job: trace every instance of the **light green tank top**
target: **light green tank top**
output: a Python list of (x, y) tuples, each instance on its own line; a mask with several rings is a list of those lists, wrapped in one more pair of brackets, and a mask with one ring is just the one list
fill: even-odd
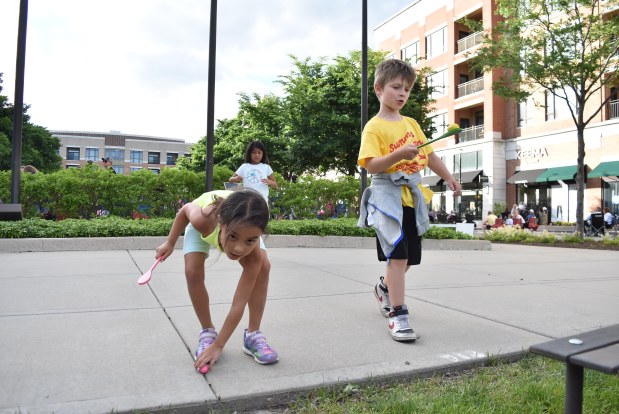
[[(233, 192), (226, 190), (215, 190), (203, 194), (192, 202), (196, 204), (203, 208), (208, 206), (214, 204), (217, 198), (225, 199)], [(217, 225), (214, 231), (210, 234), (206, 236), (201, 236), (202, 239), (210, 245), (214, 247), (223, 253), (223, 249), (219, 241), (220, 227), (221, 226)]]

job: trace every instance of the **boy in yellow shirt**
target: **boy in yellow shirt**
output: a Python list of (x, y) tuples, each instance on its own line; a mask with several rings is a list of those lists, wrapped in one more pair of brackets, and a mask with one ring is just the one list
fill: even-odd
[(357, 164), (372, 174), (371, 186), (366, 189), (362, 198), (359, 226), (372, 226), (376, 231), (378, 260), (387, 262), (386, 274), (375, 286), (374, 292), (383, 316), (388, 317), (390, 334), (395, 341), (413, 341), (418, 338), (409, 323), (409, 311), (404, 299), (405, 287), (405, 274), (412, 265), (418, 265), (421, 260), (421, 236), (429, 227), (427, 205), (431, 200), (433, 192), (421, 185), (421, 171), (427, 166), (444, 180), (448, 187), (458, 196), (461, 192), (461, 187), (429, 145), (417, 148), (428, 140), (415, 120), (401, 115), (400, 111), (406, 103), (416, 79), (416, 73), (409, 64), (401, 60), (389, 59), (378, 65), (375, 72), (374, 90), (380, 102), (380, 111), (364, 127)]

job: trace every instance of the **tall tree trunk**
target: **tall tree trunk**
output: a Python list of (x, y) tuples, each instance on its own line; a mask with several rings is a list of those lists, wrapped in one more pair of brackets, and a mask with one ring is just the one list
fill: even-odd
[(577, 172), (576, 176), (577, 192), (577, 204), (576, 213), (577, 231), (580, 237), (584, 237), (584, 199), (585, 177), (585, 172), (584, 167), (585, 151), (584, 132), (585, 126), (581, 118), (577, 125), (578, 154), (577, 159)]

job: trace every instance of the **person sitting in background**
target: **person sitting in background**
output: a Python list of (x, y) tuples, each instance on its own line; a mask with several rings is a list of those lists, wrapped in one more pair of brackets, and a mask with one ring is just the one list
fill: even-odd
[(488, 230), (489, 230), (495, 225), (497, 217), (498, 216), (494, 215), (492, 211), (488, 211), (488, 214), (484, 222), (483, 223), (487, 231)]
[(535, 212), (532, 208), (531, 210), (530, 208), (529, 213), (526, 217), (524, 225), (525, 228), (527, 228), (532, 231), (536, 231), (537, 230), (539, 226), (538, 222), (538, 218), (535, 213)]
[(533, 209), (530, 209), (526, 217), (525, 218), (523, 225), (524, 228), (529, 228), (529, 223), (531, 222), (531, 218), (535, 219), (534, 224), (537, 224), (537, 218)]
[(603, 210), (604, 214), (604, 218), (605, 226), (606, 229), (611, 229), (613, 226), (614, 222), (614, 218), (612, 214), (610, 212), (609, 208), (605, 207)]
[(513, 215), (510, 213), (507, 218), (505, 222), (505, 225), (509, 227), (512, 227), (514, 224)]
[(433, 223), (437, 222), (438, 219), (436, 211), (433, 210), (435, 209), (430, 209), (428, 213), (429, 219), (431, 223)]
[(455, 223), (459, 220), (458, 219), (456, 212), (453, 210), (451, 210), (451, 211), (447, 218), (447, 222), (450, 223)]
[(523, 218), (520, 214), (518, 210), (517, 209), (513, 215), (512, 214), (513, 221), (513, 225), (522, 228), (524, 224), (524, 220)]
[(584, 218), (585, 224), (586, 226), (590, 227), (591, 225), (591, 216), (594, 214), (601, 214), (602, 209), (600, 208), (602, 207), (597, 207), (595, 210), (590, 213)]

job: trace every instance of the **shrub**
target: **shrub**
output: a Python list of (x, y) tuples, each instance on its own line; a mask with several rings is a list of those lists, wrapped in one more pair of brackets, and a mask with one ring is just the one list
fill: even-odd
[(508, 242), (541, 243), (552, 243), (557, 241), (556, 236), (546, 231), (538, 232), (531, 232), (530, 230), (522, 229), (515, 227), (502, 227), (500, 228), (496, 228), (489, 230), (484, 233), (484, 239), (492, 241)]
[[(59, 221), (45, 220), (38, 218), (19, 221), (0, 221), (0, 238), (51, 238), (74, 237), (110, 237), (133, 236), (166, 236), (170, 229), (173, 219), (169, 218), (161, 218), (146, 220), (134, 220), (115, 217), (99, 217), (91, 220), (69, 219)], [(326, 220), (313, 219), (303, 220), (270, 220), (267, 230), (267, 234), (282, 235), (307, 235), (373, 237), (375, 230), (357, 227), (357, 218), (339, 218)], [(423, 237), (434, 239), (475, 239), (471, 236), (448, 228), (432, 227)]]
[(287, 182), (278, 177), (278, 189), (271, 192), (272, 213), (277, 217), (293, 214), (296, 218), (301, 219), (344, 217), (349, 215), (356, 215), (358, 209), (360, 186), (358, 179), (347, 176), (332, 180), (321, 178), (316, 178), (310, 175), (305, 175), (298, 178), (295, 183)]
[[(191, 200), (203, 193), (205, 186), (205, 174), (177, 168), (167, 168), (162, 170), (160, 174), (154, 174), (148, 170), (135, 171), (129, 175), (114, 174), (93, 164), (78, 168), (62, 170), (53, 173), (21, 174), (20, 200), (25, 218), (41, 217), (42, 212), (61, 219), (70, 218), (94, 218), (100, 210), (119, 217), (131, 217), (136, 210), (149, 217), (174, 217), (181, 201)], [(232, 173), (228, 168), (216, 166), (213, 173), (214, 189), (223, 189), (223, 182), (228, 180)], [(0, 176), (0, 199), (9, 201), (10, 196), (11, 171), (1, 171)]]

